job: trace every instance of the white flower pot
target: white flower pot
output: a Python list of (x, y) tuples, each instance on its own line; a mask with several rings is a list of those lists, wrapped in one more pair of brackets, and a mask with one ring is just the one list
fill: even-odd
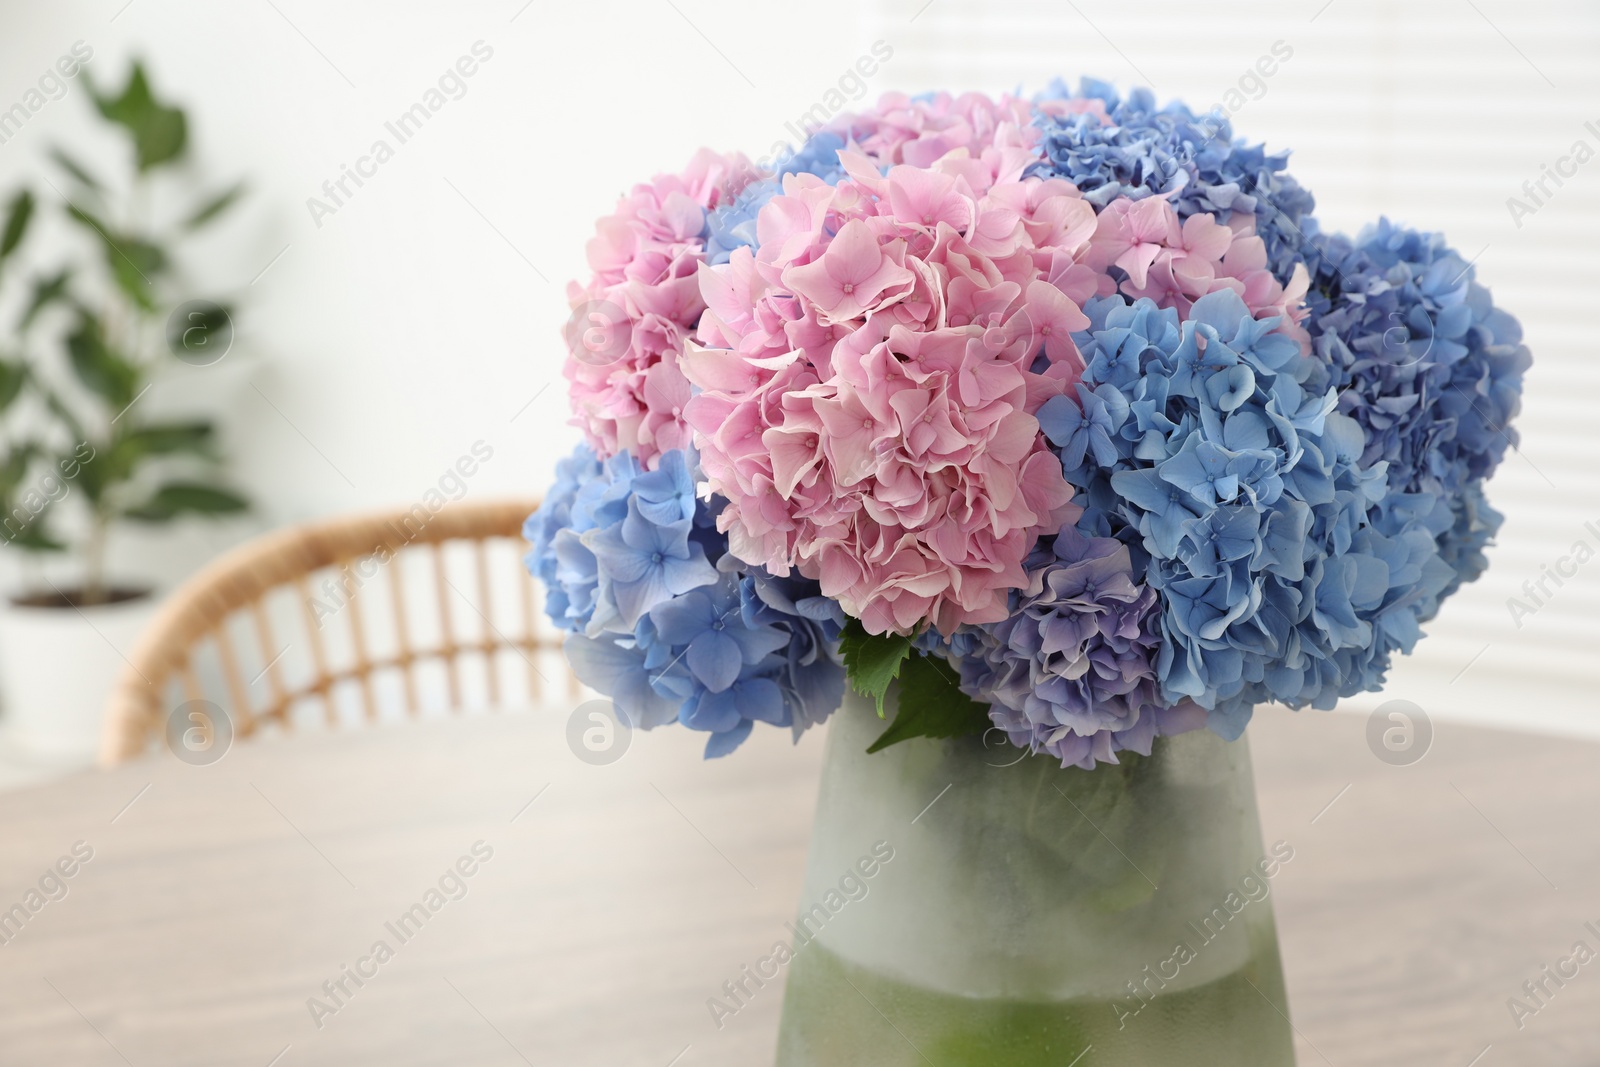
[(7, 745), (19, 755), (59, 765), (87, 765), (95, 759), (105, 707), (115, 682), (143, 628), (155, 612), (159, 598), (148, 594), (133, 599), (90, 607), (30, 606), (6, 600), (0, 608), (0, 727)]

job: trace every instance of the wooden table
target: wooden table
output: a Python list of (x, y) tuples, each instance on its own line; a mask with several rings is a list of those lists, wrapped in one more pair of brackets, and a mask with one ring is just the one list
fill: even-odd
[[(214, 766), (185, 766), (167, 754), (0, 797), (0, 910), (19, 902), (61, 858), (74, 873), (0, 948), (0, 1064), (147, 1065), (559, 1065), (563, 1067), (748, 1067), (770, 1063), (782, 991), (771, 985), (719, 1032), (705, 1001), (783, 933), (798, 894), (823, 738), (792, 748), (781, 732), (764, 729), (733, 758), (701, 764), (698, 738), (678, 729), (637, 736), (620, 762), (590, 767), (567, 750), (564, 710), (399, 725), (359, 733), (273, 738), (238, 745)], [(1600, 1064), (1600, 959), (1582, 968), (1518, 1029), (1506, 1002), (1584, 941), (1599, 951), (1600, 847), (1600, 746), (1437, 723), (1431, 752), (1415, 766), (1388, 766), (1369, 750), (1364, 716), (1268, 711), (1251, 728), (1267, 839), (1292, 842), (1297, 855), (1273, 883), (1302, 1064), (1491, 1067)], [(451, 893), (403, 943), (389, 928), (459, 863), (473, 875), (444, 881)], [(392, 959), (362, 962), (378, 939), (395, 946)], [(333, 1002), (322, 985), (342, 979), (348, 994)], [(358, 987), (344, 966), (369, 974)]]

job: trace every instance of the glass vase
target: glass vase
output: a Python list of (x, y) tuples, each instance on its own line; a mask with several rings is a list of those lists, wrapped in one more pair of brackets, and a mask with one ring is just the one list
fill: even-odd
[(790, 945), (777, 1067), (1135, 1067), (1292, 1067), (1295, 1061), (1270, 894), (1272, 880), (1294, 856), (1290, 845), (1262, 846), (1247, 744), (1225, 742), (1207, 730), (1157, 740), (1150, 757), (1121, 753), (1122, 763), (1086, 771), (1011, 747), (1002, 737), (907, 741), (871, 755), (865, 751), (885, 725), (870, 704), (852, 694), (832, 720), (803, 894)]

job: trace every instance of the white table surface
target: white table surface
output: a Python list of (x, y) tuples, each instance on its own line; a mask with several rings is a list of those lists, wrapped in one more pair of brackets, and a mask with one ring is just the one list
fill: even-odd
[[(0, 1065), (488, 1065), (755, 1067), (770, 1063), (782, 992), (772, 984), (719, 1032), (705, 1000), (782, 935), (797, 901), (823, 738), (811, 735), (796, 749), (780, 731), (762, 730), (733, 758), (702, 764), (697, 737), (679, 729), (638, 736), (619, 763), (594, 768), (575, 759), (565, 744), (566, 710), (382, 726), (362, 732), (265, 738), (239, 744), (214, 766), (185, 766), (167, 754), (0, 796), (0, 910), (11, 907), (81, 840), (94, 854), (0, 951)], [(1600, 948), (1583, 923), (1600, 919), (1600, 746), (1437, 723), (1433, 750), (1416, 766), (1386, 766), (1367, 747), (1364, 716), (1269, 710), (1251, 728), (1267, 840), (1291, 841), (1297, 857), (1272, 883), (1302, 1064), (1509, 1067), (1600, 1064), (1600, 960), (1586, 967), (1519, 1031), (1506, 1001), (1583, 939)], [(306, 1001), (366, 952), (478, 840), (494, 851), (453, 899), (318, 1028)]]

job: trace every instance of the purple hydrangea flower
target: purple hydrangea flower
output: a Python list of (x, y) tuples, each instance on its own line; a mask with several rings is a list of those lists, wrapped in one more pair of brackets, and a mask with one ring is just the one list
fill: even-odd
[(1097, 762), (1116, 762), (1115, 752), (1127, 749), (1148, 755), (1154, 737), (1205, 726), (1206, 712), (1189, 702), (1170, 710), (1162, 699), (1155, 664), (1159, 634), (1156, 590), (1135, 581), (1129, 547), (1114, 539), (1086, 537), (1067, 526), (1028, 562), (1029, 586), (1016, 597), (1012, 615), (1001, 622), (966, 629), (972, 640), (957, 658), (963, 692), (991, 704), (990, 717), (1014, 744), (1058, 757), (1063, 763), (1090, 768)]

